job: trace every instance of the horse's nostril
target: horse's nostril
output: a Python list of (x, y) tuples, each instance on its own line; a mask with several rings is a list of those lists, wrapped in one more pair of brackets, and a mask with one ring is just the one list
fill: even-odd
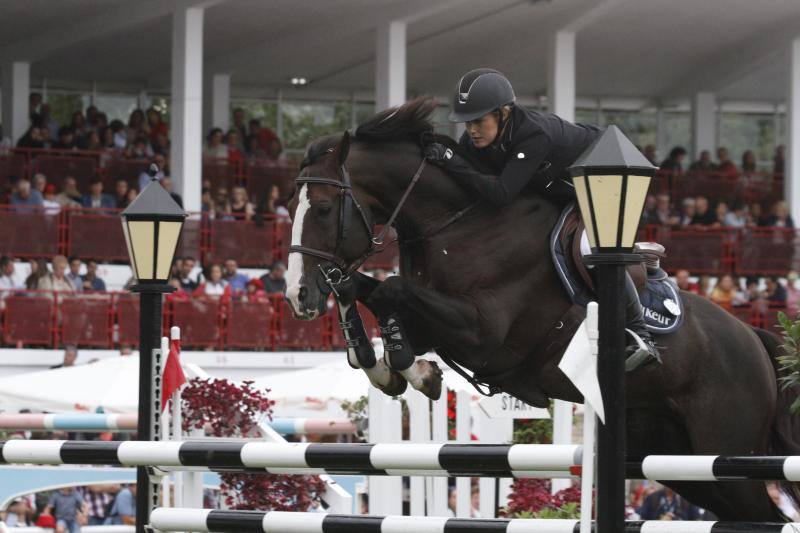
[(304, 302), (307, 295), (307, 288), (302, 286), (299, 290), (298, 297), (299, 302)]

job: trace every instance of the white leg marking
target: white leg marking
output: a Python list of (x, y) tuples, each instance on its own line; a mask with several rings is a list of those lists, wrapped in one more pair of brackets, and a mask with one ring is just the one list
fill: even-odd
[[(300, 253), (294, 252), (289, 254), (288, 259), (288, 269), (286, 275), (287, 285), (286, 296), (296, 313), (301, 313), (299, 295), (304, 268), (304, 256)], [(291, 245), (302, 245), (303, 225), (305, 216), (310, 207), (310, 202), (308, 196), (308, 185), (304, 184), (299, 193), (299, 202), (295, 214), (292, 227), (292, 234)]]

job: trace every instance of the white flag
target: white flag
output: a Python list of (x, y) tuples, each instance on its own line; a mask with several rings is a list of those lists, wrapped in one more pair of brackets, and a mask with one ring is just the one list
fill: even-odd
[(590, 405), (604, 424), (604, 408), (597, 373), (597, 340), (598, 336), (597, 329), (597, 305), (594, 301), (587, 305), (587, 319), (581, 324), (569, 345), (558, 366), (582, 394), (586, 403)]

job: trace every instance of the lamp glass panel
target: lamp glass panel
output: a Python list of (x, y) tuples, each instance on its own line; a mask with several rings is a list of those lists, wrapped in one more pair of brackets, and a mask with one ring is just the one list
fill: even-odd
[(597, 246), (595, 239), (595, 232), (588, 196), (588, 191), (586, 185), (586, 178), (583, 176), (575, 176), (573, 180), (581, 214), (586, 230), (590, 245), (593, 249)]
[(590, 175), (588, 179), (595, 214), (595, 218), (598, 228), (599, 248), (617, 247), (617, 238), (619, 223), (622, 183), (622, 175)]
[(122, 218), (122, 226), (130, 263), (134, 273), (134, 276), (137, 280), (139, 277), (138, 272), (136, 268), (136, 264), (135, 257), (131, 245), (130, 237), (130, 233), (128, 229), (128, 221), (124, 218)]
[(138, 280), (152, 280), (154, 275), (153, 268), (153, 262), (155, 250), (155, 240), (154, 236), (155, 222), (151, 221), (128, 221), (131, 245), (136, 264), (135, 268)]
[(161, 279), (165, 280), (169, 277), (169, 273), (177, 246), (183, 222), (169, 221), (161, 221), (159, 224), (159, 239), (158, 246), (157, 279)]
[(622, 234), (622, 247), (633, 247), (636, 237), (637, 230), (640, 222), (643, 208), (645, 202), (651, 179), (649, 176), (628, 176), (626, 197), (625, 201), (623, 229)]

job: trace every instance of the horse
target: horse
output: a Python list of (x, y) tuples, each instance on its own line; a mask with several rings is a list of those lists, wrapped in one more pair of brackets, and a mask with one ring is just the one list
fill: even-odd
[[(534, 188), (503, 209), (477, 202), (440, 168), (421, 164), (420, 136), (431, 130), (430, 116), (437, 103), (424, 97), (376, 114), (350, 134), (320, 138), (309, 144), (289, 208), (293, 218), (286, 298), (296, 319), (313, 320), (326, 315), (331, 270), (343, 277), (375, 248), (372, 226), (394, 223), (401, 248), (400, 274), (379, 282), (353, 271), (352, 297), (379, 317), (393, 314), (402, 320), (415, 355), (435, 350), (444, 360), (491, 379), (501, 390), (524, 401), (541, 404), (543, 396), (581, 403), (583, 397), (557, 367), (564, 350), (547, 350), (555, 331), (562, 329), (572, 304), (555, 271), (549, 248), (550, 233), (560, 214), (560, 208)], [(750, 327), (706, 299), (683, 291), (684, 323), (676, 333), (658, 337), (664, 364), (648, 364), (627, 374), (627, 442), (629, 455), (671, 454), (800, 455), (800, 416), (790, 414), (789, 407), (800, 391), (778, 388), (775, 357), (779, 354), (779, 340), (773, 334)], [(667, 484), (687, 500), (710, 511), (722, 520), (780, 521), (784, 518), (768, 497), (763, 481), (723, 481), (719, 482), (671, 482)], [(454, 140), (438, 135), (437, 140), (459, 150)], [(787, 484), (787, 490), (796, 498), (798, 486)]]

